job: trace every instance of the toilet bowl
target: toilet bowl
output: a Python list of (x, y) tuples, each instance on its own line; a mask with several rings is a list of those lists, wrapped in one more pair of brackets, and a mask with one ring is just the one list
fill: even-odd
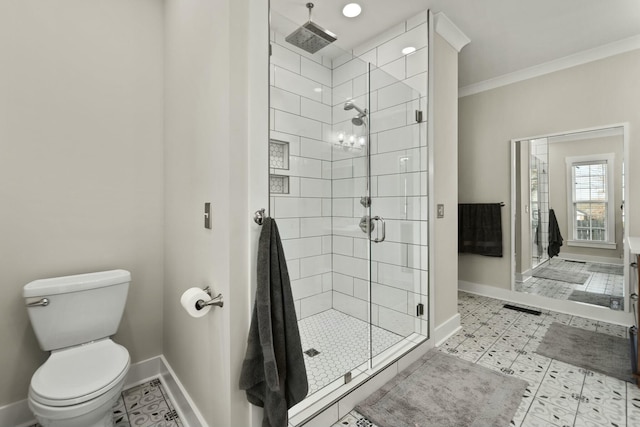
[(49, 358), (32, 376), (28, 398), (28, 405), (42, 427), (110, 427), (114, 426), (112, 408), (120, 396), (130, 364), (130, 358), (127, 349), (108, 338), (116, 332), (121, 319), (131, 274), (123, 270), (110, 271), (34, 281), (25, 286), (23, 291), (30, 319), (41, 348), (52, 351)]
[(48, 360), (37, 370), (32, 379), (29, 391), (28, 404), (40, 424), (44, 427), (109, 427), (113, 426), (111, 409), (120, 396), (130, 364), (129, 355), (125, 348), (108, 339), (97, 342), (53, 352)]

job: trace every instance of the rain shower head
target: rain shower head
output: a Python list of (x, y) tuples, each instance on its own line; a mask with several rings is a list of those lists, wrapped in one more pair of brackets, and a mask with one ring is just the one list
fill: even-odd
[(306, 6), (309, 10), (309, 18), (308, 22), (304, 24), (286, 37), (285, 40), (289, 43), (312, 54), (316, 53), (316, 52), (337, 40), (337, 36), (329, 31), (312, 22), (311, 17), (311, 11), (314, 6), (313, 3), (307, 3)]

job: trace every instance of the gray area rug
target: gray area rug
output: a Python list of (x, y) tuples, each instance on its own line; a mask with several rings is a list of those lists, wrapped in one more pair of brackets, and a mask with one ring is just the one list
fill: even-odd
[(447, 355), (434, 349), (400, 373), (355, 408), (361, 414), (380, 427), (472, 427), (509, 426), (527, 386), (526, 381), (499, 373), (479, 365)]
[(591, 272), (619, 275), (623, 275), (623, 265), (600, 264), (596, 264), (590, 263), (587, 266), (587, 270)]
[(551, 267), (542, 267), (537, 269), (533, 273), (533, 277), (544, 278), (559, 281), (576, 284), (584, 284), (587, 280), (589, 278), (589, 274), (577, 272), (561, 270), (562, 269), (555, 269)]
[(630, 340), (566, 325), (553, 322), (548, 330), (535, 353), (589, 370), (617, 378), (626, 381), (634, 381), (632, 377), (630, 355)]
[[(614, 297), (610, 295), (589, 292), (577, 290), (573, 290), (568, 299), (571, 300), (601, 306), (618, 310), (624, 310), (624, 297)], [(612, 301), (614, 302), (612, 306)]]

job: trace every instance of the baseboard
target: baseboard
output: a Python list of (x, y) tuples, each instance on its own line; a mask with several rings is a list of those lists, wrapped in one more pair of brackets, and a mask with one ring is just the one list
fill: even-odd
[[(185, 427), (209, 427), (190, 397), (180, 382), (164, 356), (160, 355), (131, 365), (125, 381), (125, 389), (129, 388), (148, 381), (153, 378), (161, 377), (163, 384), (181, 419)], [(0, 427), (28, 427), (36, 423), (34, 418), (28, 406), (26, 399), (0, 407)]]
[(460, 330), (461, 330), (460, 318), (460, 314), (456, 312), (456, 314), (441, 324), (435, 327), (434, 332), (434, 336), (435, 346), (438, 347), (443, 344), (446, 340), (452, 336)]
[(592, 319), (620, 325), (629, 326), (634, 323), (633, 316), (630, 312), (616, 311), (608, 308), (567, 300), (559, 300), (545, 297), (482, 284), (464, 281), (458, 281), (458, 289), (462, 291), (515, 303), (558, 312)]
[[(623, 265), (624, 263), (623, 259), (612, 257), (604, 257), (579, 254), (565, 252), (564, 254), (561, 254), (557, 257), (564, 260), (575, 261), (588, 262), (610, 264), (619, 265)], [(550, 264), (553, 265), (553, 259)]]

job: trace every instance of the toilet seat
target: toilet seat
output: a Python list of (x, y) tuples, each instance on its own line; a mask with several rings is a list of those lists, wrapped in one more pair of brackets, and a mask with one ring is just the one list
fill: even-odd
[(36, 371), (31, 380), (30, 397), (41, 404), (56, 407), (73, 406), (94, 399), (110, 390), (112, 386), (122, 380), (128, 371), (130, 360), (128, 352), (125, 348), (108, 339), (98, 341), (71, 348), (54, 351), (46, 362)]

